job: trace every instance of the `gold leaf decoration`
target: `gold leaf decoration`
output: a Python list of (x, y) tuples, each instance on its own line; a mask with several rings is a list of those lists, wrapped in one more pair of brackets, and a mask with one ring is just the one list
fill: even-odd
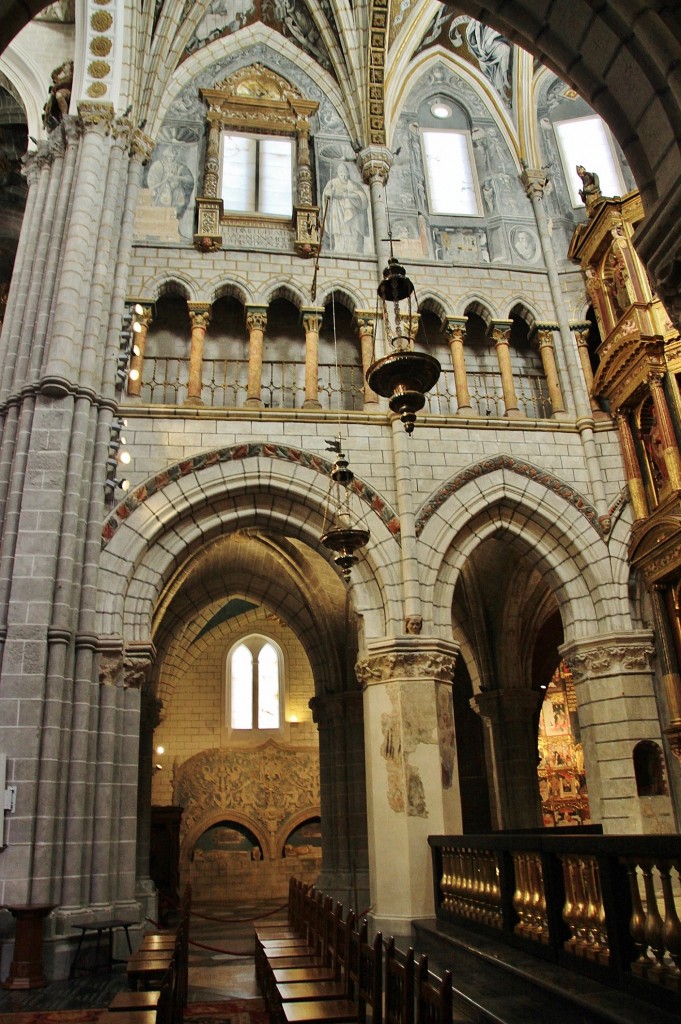
[(111, 27), (113, 23), (113, 17), (108, 11), (96, 11), (91, 18), (90, 23), (93, 30), (99, 33), (108, 31)]
[(111, 39), (104, 36), (95, 36), (90, 43), (90, 49), (93, 54), (99, 57), (104, 57), (108, 55), (112, 47), (112, 43)]
[(89, 76), (96, 79), (100, 79), (105, 77), (111, 72), (111, 67), (109, 63), (105, 61), (94, 61), (89, 64), (87, 71)]
[(100, 97), (106, 94), (107, 90), (107, 86), (101, 82), (95, 82), (90, 84), (86, 91), (88, 95), (95, 98)]

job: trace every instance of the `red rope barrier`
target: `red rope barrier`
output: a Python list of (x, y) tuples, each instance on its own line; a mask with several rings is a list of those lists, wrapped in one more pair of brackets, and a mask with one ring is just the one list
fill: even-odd
[(212, 946), (192, 940), (189, 940), (189, 945), (206, 950), (232, 956), (236, 956), (242, 958), (251, 959), (255, 956), (253, 952), (227, 950)]

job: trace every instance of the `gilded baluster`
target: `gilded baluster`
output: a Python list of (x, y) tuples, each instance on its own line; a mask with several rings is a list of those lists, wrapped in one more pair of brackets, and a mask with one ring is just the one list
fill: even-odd
[(595, 857), (589, 857), (589, 874), (590, 906), (594, 908), (588, 914), (591, 929), (590, 933), (593, 956), (598, 962), (606, 963), (609, 958), (609, 952), (607, 934), (605, 909), (603, 903), (598, 862)]
[(598, 916), (597, 895), (595, 889), (595, 883), (593, 871), (593, 857), (587, 857), (582, 860), (582, 872), (585, 900), (585, 909), (584, 913), (585, 925), (585, 954), (591, 959), (595, 959), (600, 946), (598, 932)]
[(487, 851), (483, 856), (483, 887), (482, 896), (484, 911), (484, 922), (490, 926), (494, 926), (494, 915), (492, 903), (492, 886), (493, 864), (493, 855), (491, 851)]
[(519, 921), (514, 930), (521, 935), (529, 934), (531, 930), (530, 914), (531, 892), (530, 888), (528, 855), (521, 852), (513, 855), (515, 864), (519, 888), (517, 902), (514, 894), (514, 906), (519, 917)]
[(575, 919), (576, 941), (575, 951), (579, 955), (584, 955), (588, 945), (586, 912), (587, 902), (585, 893), (583, 873), (584, 863), (582, 858), (578, 857), (575, 861), (575, 866), (573, 878), (575, 897)]
[(544, 895), (543, 874), (540, 857), (536, 854), (530, 854), (529, 859), (531, 886), (531, 899), (530, 903), (531, 923), (531, 936), (537, 941), (548, 942), (548, 926), (546, 916), (546, 904)]
[(561, 857), (565, 890), (565, 900), (562, 911), (562, 918), (570, 932), (570, 938), (564, 942), (564, 947), (567, 952), (574, 953), (577, 941), (576, 930), (576, 921), (577, 909), (575, 892), (574, 877), (575, 864), (573, 858), (569, 856)]
[[(671, 874), (672, 862), (662, 861), (656, 864), (660, 875), (664, 899), (665, 915), (662, 932), (662, 938), (673, 964), (669, 969), (669, 976), (668, 980), (676, 989), (681, 989), (681, 924), (676, 908), (672, 884)], [(677, 874), (679, 874), (679, 869), (677, 864)]]
[(522, 922), (523, 918), (522, 914), (523, 898), (523, 875), (520, 854), (513, 852), (512, 856), (514, 869), (515, 885), (512, 901), (513, 907), (519, 919), (514, 926), (514, 931), (519, 934), (522, 933)]
[(458, 847), (454, 852), (454, 876), (452, 880), (452, 910), (458, 916), (462, 916), (462, 900), (463, 880), (462, 851)]
[(465, 867), (464, 876), (464, 905), (466, 918), (470, 919), (473, 915), (472, 909), (473, 905), (474, 882), (473, 875), (473, 853), (470, 848), (466, 848), (464, 852)]
[(661, 974), (665, 973), (666, 968), (663, 963), (664, 953), (664, 945), (662, 937), (663, 922), (658, 908), (651, 862), (641, 866), (644, 881), (646, 904), (646, 915), (644, 925), (644, 937), (655, 958), (655, 962), (652, 966), (649, 977), (653, 980), (659, 980)]
[(503, 925), (503, 920), (501, 904), (500, 874), (499, 863), (497, 854), (492, 854), (492, 883), (491, 898), (494, 909), (493, 920), (495, 927), (501, 929)]
[(645, 976), (652, 963), (647, 955), (647, 942), (645, 936), (645, 916), (642, 905), (638, 882), (636, 861), (626, 859), (625, 863), (629, 882), (632, 911), (629, 927), (630, 934), (638, 954), (636, 961), (632, 964), (632, 973)]
[(450, 902), (450, 881), (449, 866), (451, 853), (448, 847), (442, 847), (442, 873), (439, 884), (441, 897), (441, 905), (447, 912), (450, 908), (449, 904)]
[(472, 870), (472, 911), (473, 919), (481, 923), (484, 918), (484, 910), (482, 898), (481, 857), (480, 851), (476, 850), (471, 850)]

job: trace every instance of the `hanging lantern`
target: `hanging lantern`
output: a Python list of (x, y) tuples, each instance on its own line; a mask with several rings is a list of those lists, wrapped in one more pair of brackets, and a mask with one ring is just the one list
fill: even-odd
[(388, 399), (390, 410), (399, 414), (405, 430), (409, 435), (413, 431), (417, 412), (425, 405), (426, 393), (431, 390), (438, 380), (441, 370), (439, 361), (427, 353), (414, 351), (414, 337), (419, 316), (413, 305), (414, 285), (397, 259), (391, 256), (383, 273), (383, 280), (377, 290), (381, 301), (386, 343), (390, 350), (387, 355), (373, 363), (366, 372), (366, 379), (369, 386), (375, 393)]
[(351, 570), (358, 560), (355, 552), (367, 544), (370, 536), (369, 530), (359, 527), (357, 517), (353, 515), (350, 504), (351, 494), (349, 487), (355, 477), (342, 450), (339, 436), (338, 441), (328, 441), (329, 450), (336, 452), (336, 458), (333, 464), (321, 541), (323, 545), (333, 553), (333, 561), (342, 571), (345, 581), (349, 580)]

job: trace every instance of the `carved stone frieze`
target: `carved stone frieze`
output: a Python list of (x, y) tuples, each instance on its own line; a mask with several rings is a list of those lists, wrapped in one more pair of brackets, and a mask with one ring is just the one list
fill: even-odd
[(217, 811), (229, 818), (230, 813), (256, 820), (273, 839), (280, 833), (285, 822), (307, 808), (319, 807), (319, 760), (315, 750), (288, 748), (269, 740), (265, 745), (250, 749), (208, 749), (190, 758), (176, 769), (174, 784), (174, 803), (184, 808), (181, 836), (194, 832), (203, 820), (214, 822)]
[(383, 683), (396, 678), (405, 679), (415, 679), (430, 678), (440, 681), (451, 681), (456, 657), (452, 655), (415, 650), (370, 656), (356, 664), (356, 675), (363, 687), (378, 683)]

